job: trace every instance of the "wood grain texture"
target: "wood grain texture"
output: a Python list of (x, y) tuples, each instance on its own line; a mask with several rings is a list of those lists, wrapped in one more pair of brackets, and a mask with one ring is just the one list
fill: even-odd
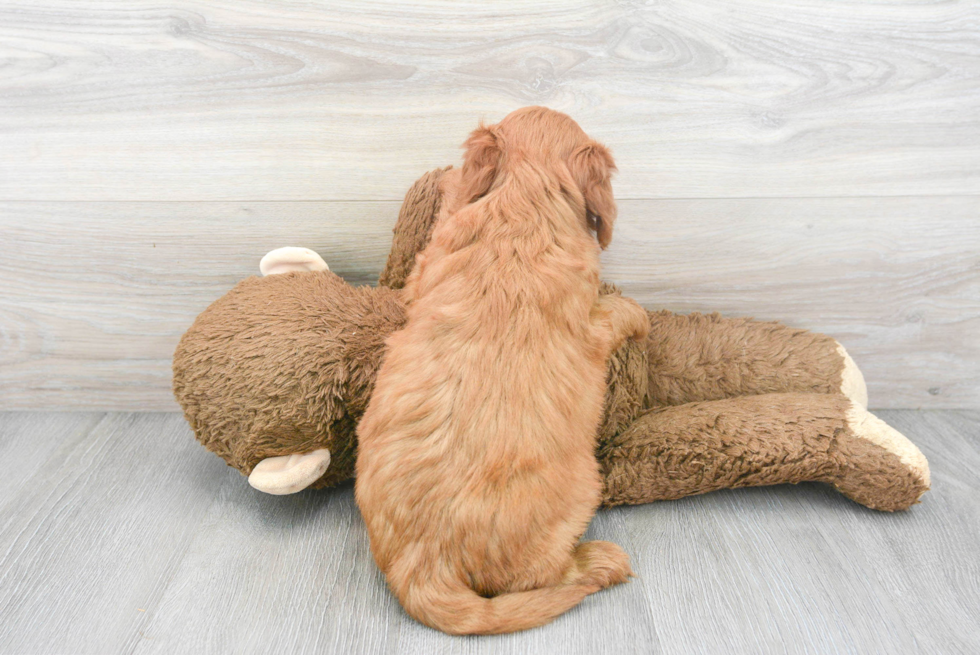
[(604, 275), (645, 306), (681, 312), (716, 311), (729, 316), (751, 316), (830, 334), (844, 344), (865, 374), (872, 407), (980, 407), (980, 197), (934, 198), (888, 198), (629, 201), (623, 204), (623, 218), (604, 261)]
[[(0, 523), (0, 653), (110, 653), (131, 651), (151, 612), (159, 600), (221, 484), (222, 462), (198, 457), (200, 448), (190, 437), (181, 415), (171, 414), (113, 415), (103, 417), (89, 430), (78, 430), (74, 423), (92, 421), (89, 416), (31, 414), (28, 418), (0, 416), (7, 449), (22, 453), (34, 452), (30, 467), (35, 471), (5, 498)], [(55, 436), (57, 440), (48, 450), (35, 449), (34, 442)]]
[(170, 390), (170, 359), (179, 338), (200, 311), (248, 275), (258, 274), (258, 260), (270, 249), (285, 245), (303, 245), (317, 249), (333, 266), (333, 270), (356, 284), (375, 280), (385, 260), (399, 203), (134, 203), (70, 204), (62, 203), (10, 203), (0, 209), (0, 276), (5, 282), (0, 302), (0, 407), (131, 409), (135, 410), (176, 409)]
[(918, 444), (932, 463), (933, 487), (910, 512), (881, 514), (852, 503), (826, 486), (811, 484), (718, 492), (699, 497), (599, 512), (586, 535), (618, 542), (630, 554), (637, 576), (629, 583), (595, 595), (548, 626), (515, 635), (461, 638), (446, 636), (412, 621), (389, 593), (370, 556), (366, 533), (349, 487), (275, 498), (251, 490), (244, 478), (198, 446), (179, 414), (0, 414), (0, 455), (19, 454), (28, 473), (5, 487), (0, 522), (0, 653), (271, 653), (594, 653), (859, 652), (972, 654), (980, 650), (980, 514), (976, 503), (980, 462), (980, 412), (886, 411), (880, 415)]
[[(648, 307), (755, 317), (829, 333), (844, 343), (866, 374), (874, 407), (980, 407), (980, 197), (936, 198), (661, 200), (624, 201), (613, 245), (604, 255), (605, 276)], [(399, 203), (0, 203), (0, 278), (5, 282), (0, 304), (0, 408), (175, 409), (170, 390), (170, 358), (179, 337), (206, 306), (256, 269), (262, 254), (275, 247), (298, 244), (318, 250), (336, 272), (355, 284), (373, 282), (384, 263)]]
[(466, 135), (481, 117), (493, 120), (522, 105), (543, 104), (569, 112), (614, 151), (622, 172), (615, 186), (621, 198), (686, 198), (949, 194), (980, 193), (980, 7), (974, 2), (826, 2), (822, 0), (671, 0), (657, 3), (520, 0), (501, 2), (296, 2), (289, 0), (135, 0), (124, 5), (97, 0), (13, 0), (0, 6), (0, 200), (397, 200), (420, 171), (454, 162)]
[(15, 511), (16, 494), (45, 464), (54, 452), (59, 450), (64, 442), (76, 442), (90, 433), (103, 416), (98, 412), (63, 414), (54, 413), (42, 414), (27, 413), (5, 414), (0, 421), (0, 460), (3, 464), (3, 474), (0, 478), (0, 516)]
[(977, 610), (979, 556), (969, 541), (979, 536), (980, 516), (970, 494), (977, 494), (976, 478), (964, 485), (962, 461), (972, 461), (979, 453), (977, 414), (890, 412), (879, 415), (906, 433), (928, 456), (933, 474), (932, 490), (909, 512), (883, 515), (846, 501), (827, 487), (811, 484), (721, 492), (674, 502), (622, 509), (623, 519), (633, 525), (633, 543), (623, 546), (649, 574), (638, 576), (651, 607), (660, 608), (658, 630), (665, 635), (665, 652), (882, 652), (905, 653), (929, 652), (970, 653), (980, 647)]

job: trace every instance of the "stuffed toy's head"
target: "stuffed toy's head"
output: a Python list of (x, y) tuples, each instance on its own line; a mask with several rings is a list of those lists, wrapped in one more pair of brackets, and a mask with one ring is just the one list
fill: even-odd
[[(301, 479), (301, 489), (309, 485), (310, 471), (301, 470), (314, 465), (322, 474), (312, 486), (329, 486), (351, 477), (354, 468), (356, 423), (368, 403), (383, 352), (384, 338), (404, 323), (404, 310), (394, 291), (384, 288), (354, 288), (329, 271), (251, 277), (243, 281), (203, 312), (181, 340), (174, 357), (174, 392), (201, 444), (247, 475), (260, 461), (283, 456), (297, 456), (288, 464)], [(293, 493), (288, 476), (282, 476), (265, 492)], [(318, 451), (322, 456), (303, 459), (298, 455)]]
[(356, 425), (366, 407), (384, 351), (384, 339), (404, 324), (404, 307), (396, 295), (414, 265), (415, 253), (424, 248), (441, 207), (455, 203), (459, 172), (449, 167), (428, 172), (412, 186), (405, 198), (391, 250), (378, 288), (354, 288), (330, 271), (318, 254), (303, 248), (281, 248), (268, 254), (259, 264), (264, 277), (249, 277), (205, 310), (180, 340), (173, 359), (173, 391), (199, 441), (249, 478), (250, 484), (267, 493), (283, 494), (335, 485), (353, 476), (356, 449)]

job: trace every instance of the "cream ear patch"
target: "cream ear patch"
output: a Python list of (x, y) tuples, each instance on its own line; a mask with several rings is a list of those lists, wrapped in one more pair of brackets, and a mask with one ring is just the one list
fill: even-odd
[(902, 463), (915, 473), (923, 483), (926, 489), (930, 484), (930, 473), (928, 463), (922, 452), (906, 437), (886, 423), (852, 401), (851, 405), (846, 414), (847, 425), (852, 434), (856, 437), (865, 439), (896, 455)]
[(292, 272), (322, 271), (329, 270), (328, 266), (318, 254), (310, 249), (297, 247), (283, 247), (267, 253), (260, 262), (260, 270), (263, 276)]
[(299, 492), (318, 480), (330, 465), (330, 453), (328, 449), (320, 449), (309, 453), (272, 457), (264, 459), (255, 466), (248, 478), (249, 484), (257, 490), (276, 495), (285, 495)]
[(842, 394), (855, 403), (866, 409), (868, 406), (868, 396), (867, 389), (864, 377), (859, 368), (843, 346), (838, 341), (837, 346), (837, 351), (844, 359), (844, 367), (841, 374), (841, 385), (840, 390)]

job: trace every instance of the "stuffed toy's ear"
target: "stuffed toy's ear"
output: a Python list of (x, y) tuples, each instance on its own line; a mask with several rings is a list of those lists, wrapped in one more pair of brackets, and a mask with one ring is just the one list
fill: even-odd
[(269, 252), (261, 259), (259, 267), (263, 276), (290, 272), (317, 271), (329, 270), (328, 265), (317, 253), (307, 248), (293, 247), (284, 247)]
[(497, 126), (481, 126), (474, 130), (464, 145), (466, 149), (461, 175), (458, 199), (459, 204), (469, 204), (489, 192), (496, 178), (503, 152), (501, 141), (501, 135)]
[(309, 453), (280, 456), (267, 458), (259, 462), (253, 469), (248, 478), (249, 485), (258, 490), (275, 495), (285, 495), (299, 492), (315, 482), (323, 475), (330, 463), (331, 458), (329, 449), (319, 449)]
[(617, 210), (611, 187), (611, 175), (617, 169), (612, 156), (604, 146), (596, 142), (592, 142), (575, 150), (569, 160), (568, 166), (573, 178), (584, 196), (586, 207), (586, 217), (590, 228), (595, 231), (600, 246), (604, 249), (609, 245), (612, 237), (613, 226), (617, 215)]

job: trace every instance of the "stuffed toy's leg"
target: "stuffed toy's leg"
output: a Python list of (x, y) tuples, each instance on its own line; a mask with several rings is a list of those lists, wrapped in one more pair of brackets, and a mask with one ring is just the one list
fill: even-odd
[(647, 346), (650, 373), (645, 407), (650, 408), (764, 393), (801, 392), (824, 394), (842, 394), (861, 406), (867, 408), (867, 392), (863, 376), (841, 344), (826, 335), (788, 327), (779, 323), (740, 318), (723, 318), (717, 314), (706, 315), (697, 313), (682, 315), (661, 311), (649, 312), (651, 325)]
[[(254, 488), (269, 494), (282, 495), (296, 493), (307, 487), (323, 476), (331, 461), (329, 449), (319, 449), (308, 453), (287, 455), (267, 458), (256, 464), (248, 478), (249, 484)], [(260, 262), (260, 270), (263, 275), (281, 274), (291, 272), (316, 271), (330, 270), (328, 266), (316, 252), (305, 248), (293, 247), (284, 247), (272, 251), (265, 255)]]
[(815, 481), (831, 484), (849, 498), (872, 509), (891, 511), (907, 509), (930, 487), (929, 467), (924, 456), (908, 439), (850, 399), (837, 394), (781, 393), (684, 404), (647, 411), (620, 433), (599, 446), (597, 454), (605, 479), (604, 502), (606, 506), (668, 500), (720, 489)]

